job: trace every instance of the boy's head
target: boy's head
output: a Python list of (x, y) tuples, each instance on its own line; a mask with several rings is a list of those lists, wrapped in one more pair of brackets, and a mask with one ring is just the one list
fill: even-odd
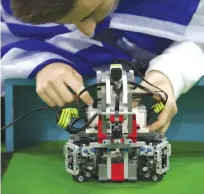
[(13, 12), (14, 16), (15, 16), (20, 20), (27, 23), (38, 24), (52, 23), (69, 24), (75, 24), (81, 32), (87, 35), (91, 35), (94, 32), (96, 24), (102, 20), (111, 12), (114, 7), (116, 0), (12, 0), (11, 5)]

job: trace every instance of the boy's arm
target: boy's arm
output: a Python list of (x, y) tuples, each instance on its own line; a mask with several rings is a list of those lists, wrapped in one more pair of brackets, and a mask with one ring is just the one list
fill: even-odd
[[(42, 86), (49, 85), (48, 82), (53, 81), (53, 82), (58, 81), (53, 77), (63, 69), (65, 69), (64, 78), (69, 82), (65, 84), (69, 84), (74, 81), (83, 88), (83, 83), (80, 78), (73, 75), (74, 69), (75, 68), (85, 74), (92, 72), (91, 68), (87, 68), (87, 67), (82, 60), (77, 60), (76, 53), (92, 45), (87, 43), (81, 44), (73, 45), (73, 40), (76, 36), (67, 26), (52, 24), (37, 26), (23, 23), (12, 16), (11, 12), (6, 5), (4, 0), (1, 4), (2, 15), (1, 16), (1, 33), (2, 37), (1, 52), (1, 64), (0, 68), (2, 73), (1, 78), (1, 95), (5, 94), (3, 84), (6, 79), (19, 78), (29, 79), (36, 78), (36, 89), (38, 94), (41, 98), (44, 101), (49, 105), (53, 106), (57, 105), (62, 106), (64, 103), (73, 100), (72, 95), (64, 84), (63, 78), (61, 78), (60, 83), (57, 83), (56, 89), (63, 88), (63, 93), (59, 95), (55, 93), (53, 97), (55, 87), (50, 89), (50, 88), (46, 86), (45, 90), (52, 94), (45, 94), (45, 91), (42, 92)], [(54, 66), (56, 63), (60, 65), (51, 72), (53, 76), (51, 78), (49, 72), (45, 72), (44, 76), (38, 76), (37, 80), (37, 74), (43, 70), (47, 66)], [(84, 95), (81, 100), (86, 100), (87, 95)], [(38, 93), (39, 87), (41, 91), (40, 94)], [(75, 64), (79, 64), (76, 68)], [(70, 79), (66, 79), (68, 75)], [(90, 99), (89, 95), (87, 99)], [(39, 77), (44, 77), (40, 79)], [(58, 97), (55, 96), (62, 96)]]
[[(36, 77), (36, 89), (38, 94), (41, 98), (44, 101), (49, 105), (53, 106), (57, 105), (62, 106), (74, 98), (66, 86), (69, 86), (74, 92), (79, 93), (83, 88), (83, 80), (81, 76), (95, 76), (94, 67), (110, 63), (116, 59), (118, 52), (112, 51), (112, 49), (98, 41), (90, 39), (84, 36), (77, 30), (71, 30), (70, 26), (64, 25), (49, 24), (41, 26), (42, 25), (35, 25), (25, 24), (19, 21), (6, 11), (2, 16), (1, 21), (3, 28), (2, 38), (3, 42), (1, 49), (1, 65), (0, 67), (2, 72), (1, 81), (1, 85), (6, 79), (17, 78), (31, 79)], [(87, 98), (82, 95), (82, 99), (86, 102), (92, 102), (88, 96)]]
[(180, 95), (185, 93), (189, 91), (202, 76), (204, 76), (204, 54), (202, 50), (199, 46), (192, 42), (180, 42), (176, 43), (175, 43), (169, 48), (164, 51), (163, 54), (157, 57), (150, 62), (148, 69), (146, 73), (147, 74), (151, 71), (158, 71), (162, 73), (168, 78), (172, 85), (176, 99), (178, 99)]
[[(204, 55), (200, 47), (195, 44), (191, 42), (182, 42), (180, 43), (175, 43), (167, 49), (162, 54), (151, 61), (150, 62), (148, 69), (146, 72), (145, 79), (154, 85), (160, 88), (168, 94), (168, 100), (164, 109), (158, 116), (157, 121), (153, 123), (148, 126), (150, 131), (157, 131), (163, 134), (167, 131), (172, 119), (176, 114), (178, 110), (176, 102), (180, 95), (185, 93), (190, 90), (193, 86), (204, 74)], [(143, 84), (149, 87), (144, 81)], [(150, 88), (154, 90), (156, 88)]]

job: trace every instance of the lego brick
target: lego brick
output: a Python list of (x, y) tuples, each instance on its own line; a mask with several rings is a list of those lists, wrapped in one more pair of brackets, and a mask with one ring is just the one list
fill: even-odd
[(102, 115), (102, 131), (105, 135), (107, 133), (107, 129), (106, 120), (106, 115)]
[(107, 179), (107, 165), (105, 164), (99, 164), (98, 167), (98, 179), (101, 181), (106, 181)]
[(124, 164), (122, 163), (113, 163), (111, 166), (111, 180), (114, 181), (124, 181)]
[(129, 163), (128, 168), (128, 180), (132, 181), (137, 180), (137, 163), (136, 162), (134, 163)]
[[(128, 93), (128, 89), (127, 78), (127, 74), (124, 70), (123, 72), (122, 80), (123, 82), (123, 93), (126, 94)], [(128, 103), (128, 99), (127, 95), (123, 95), (123, 99), (122, 100), (124, 104), (127, 104)]]
[(136, 142), (137, 134), (137, 124), (136, 115), (132, 115), (132, 133), (128, 134), (128, 138), (133, 139), (131, 140), (135, 143)]
[(98, 121), (98, 142), (101, 143), (102, 143), (103, 139), (106, 138), (106, 134), (103, 133), (103, 123), (104, 123), (102, 119), (104, 117), (100, 115)]
[(127, 180), (128, 179), (128, 175), (129, 161), (129, 157), (128, 159), (129, 156), (128, 151), (129, 151), (127, 147), (124, 151), (124, 179)]
[(112, 160), (111, 155), (111, 150), (109, 147), (107, 150), (107, 176), (108, 180), (111, 180), (111, 164)]
[[(113, 93), (111, 91), (110, 76), (108, 74), (106, 77), (106, 104), (109, 105), (111, 104), (111, 95), (109, 94)], [(105, 106), (106, 108), (106, 105)]]
[[(128, 112), (131, 112), (132, 110), (132, 93), (130, 92), (128, 92)], [(132, 116), (130, 113), (128, 116), (128, 132), (129, 134), (132, 133)]]
[(101, 109), (104, 113), (106, 110), (106, 91), (104, 87), (102, 87), (101, 94), (102, 101), (101, 102)]

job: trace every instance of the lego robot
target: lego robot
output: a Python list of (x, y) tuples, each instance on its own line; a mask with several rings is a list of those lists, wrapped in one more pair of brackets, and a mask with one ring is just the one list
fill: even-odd
[[(86, 122), (82, 128), (78, 129), (73, 127), (70, 123), (72, 118), (79, 118), (79, 114), (78, 109), (64, 109), (58, 113), (57, 118), (58, 125), (63, 128), (69, 129), (70, 137), (64, 146), (65, 168), (68, 173), (72, 174), (74, 180), (80, 182), (88, 181), (89, 179), (94, 178), (101, 182), (108, 181), (130, 181), (134, 182), (138, 180), (147, 180), (160, 181), (169, 169), (169, 158), (171, 155), (171, 146), (164, 136), (155, 132), (149, 133), (147, 126), (147, 119), (149, 112), (161, 112), (165, 105), (162, 101), (157, 103), (151, 110), (147, 110), (146, 106), (140, 104), (134, 108), (132, 106), (133, 97), (142, 97), (134, 93), (135, 87), (145, 88), (135, 83), (134, 70), (127, 71), (123, 70), (123, 66), (119, 64), (112, 64), (109, 71), (97, 71), (97, 85), (96, 83), (98, 101), (92, 106), (87, 106), (83, 116)], [(157, 93), (152, 92), (152, 96)]]

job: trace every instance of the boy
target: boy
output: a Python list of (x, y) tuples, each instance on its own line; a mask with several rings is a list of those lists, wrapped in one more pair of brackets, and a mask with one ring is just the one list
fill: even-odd
[[(204, 54), (198, 44), (204, 42), (204, 35), (202, 26), (204, 9), (203, 0), (182, 0), (178, 1), (160, 0), (79, 0), (11, 0), (11, 5), (9, 0), (2, 0), (3, 12), (2, 10), (3, 41), (1, 65), (3, 76), (2, 80), (12, 77), (25, 78), (36, 78), (36, 90), (41, 99), (50, 106), (61, 106), (74, 100), (75, 96), (68, 90), (67, 86), (71, 87), (74, 92), (78, 93), (84, 88), (82, 76), (91, 76), (95, 75), (94, 70), (108, 64), (113, 63), (117, 58), (121, 58), (129, 60), (135, 60), (139, 59), (149, 61), (149, 65), (145, 75), (146, 80), (166, 91), (169, 97), (165, 110), (160, 114), (157, 121), (149, 126), (150, 131), (157, 131), (161, 133), (165, 133), (173, 117), (177, 111), (176, 101), (180, 95), (187, 92), (204, 74)], [(92, 104), (92, 97), (86, 92), (82, 97), (83, 101), (88, 104)]]

